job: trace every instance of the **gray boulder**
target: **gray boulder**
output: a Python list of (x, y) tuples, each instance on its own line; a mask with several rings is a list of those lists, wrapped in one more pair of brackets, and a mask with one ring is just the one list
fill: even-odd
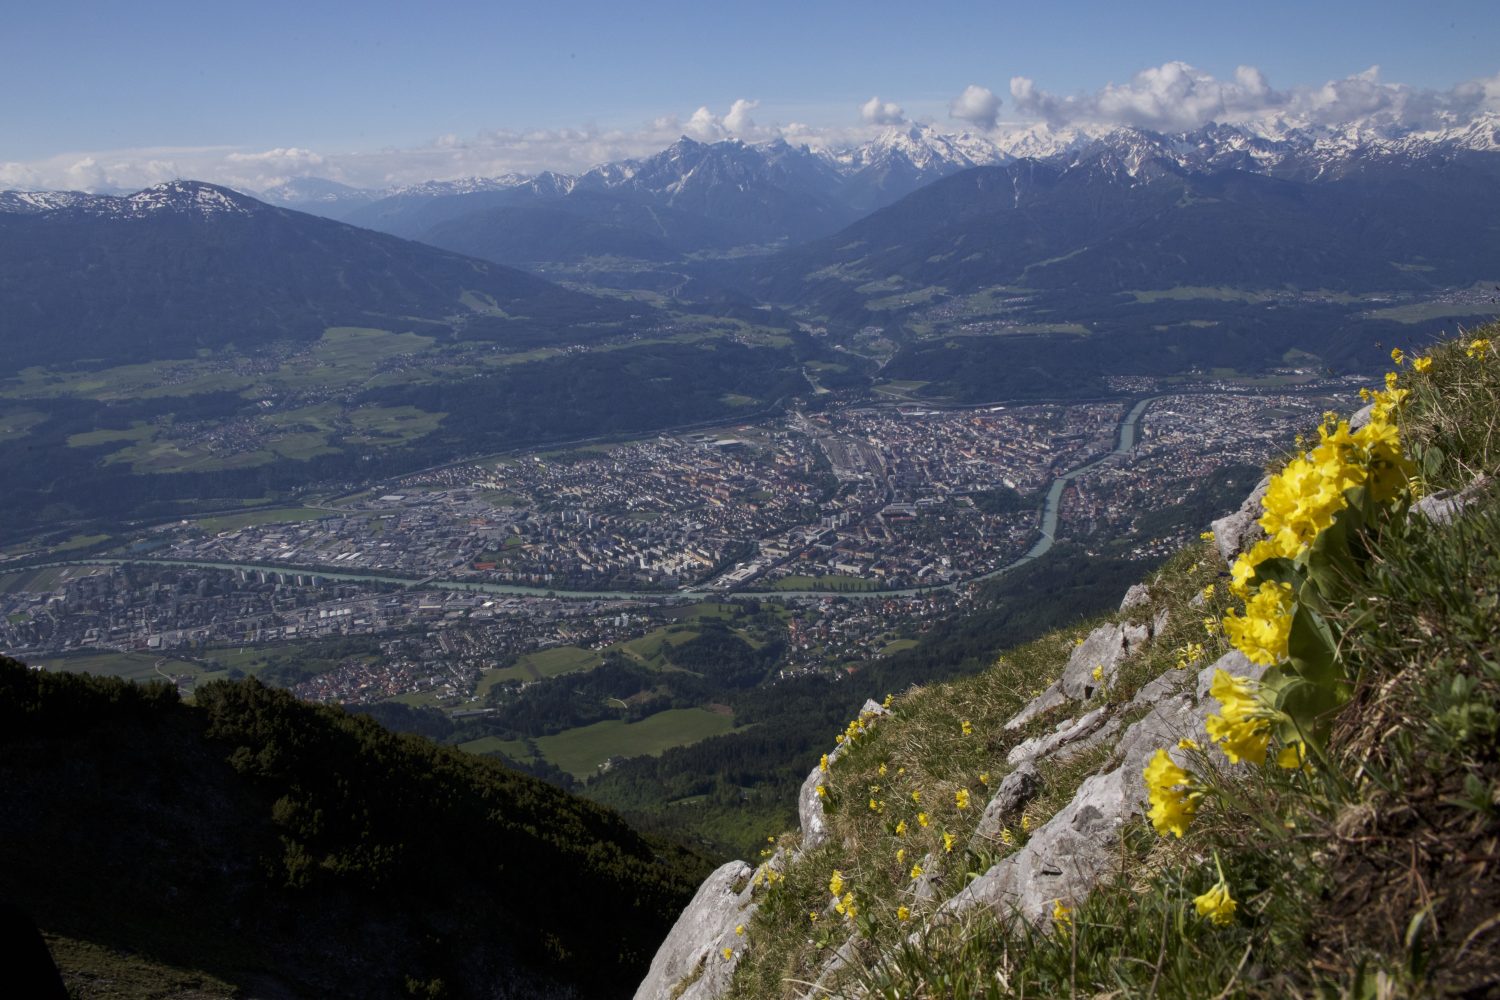
[(1219, 555), (1230, 565), (1240, 553), (1248, 549), (1265, 536), (1258, 522), (1263, 512), (1261, 503), (1269, 487), (1271, 477), (1265, 476), (1236, 511), (1211, 523)]
[(1471, 483), (1459, 491), (1446, 490), (1435, 493), (1420, 499), (1411, 509), (1411, 517), (1424, 517), (1433, 523), (1441, 525), (1446, 524), (1459, 516), (1485, 493), (1492, 484), (1491, 477), (1481, 475)]
[(996, 792), (987, 805), (976, 826), (974, 837), (974, 842), (998, 840), (1002, 830), (1021, 814), (1025, 807), (1041, 790), (1041, 780), (1035, 763), (1029, 760), (1023, 762), (1002, 780)]
[[(722, 866), (708, 877), (678, 919), (655, 955), (647, 975), (635, 992), (635, 1000), (661, 1000), (675, 995), (681, 1000), (713, 1000), (724, 995), (743, 950), (745, 938), (735, 934), (735, 927), (749, 922), (757, 907), (752, 901), (751, 867), (742, 861), (733, 861)], [(732, 949), (732, 958), (725, 959), (722, 952), (725, 947)]]

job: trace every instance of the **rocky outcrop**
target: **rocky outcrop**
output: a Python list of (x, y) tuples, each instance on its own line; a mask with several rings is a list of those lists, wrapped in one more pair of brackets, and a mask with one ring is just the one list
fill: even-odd
[[(722, 866), (710, 875), (680, 916), (654, 958), (647, 975), (635, 992), (635, 1000), (665, 1000), (670, 997), (686, 1000), (708, 1000), (723, 996), (742, 951), (743, 937), (735, 933), (735, 928), (748, 923), (757, 906), (751, 901), (753, 871), (744, 861), (733, 861)], [(725, 958), (725, 948), (730, 949), (730, 957)]]
[(1093, 630), (1071, 653), (1060, 678), (1034, 698), (1005, 724), (1005, 729), (1013, 731), (1021, 728), (1035, 718), (1072, 701), (1085, 701), (1098, 692), (1112, 686), (1121, 665), (1149, 639), (1157, 626), (1123, 623), (1103, 625)]
[(1262, 502), (1269, 488), (1270, 480), (1269, 476), (1263, 478), (1236, 511), (1211, 523), (1217, 550), (1226, 563), (1233, 563), (1238, 554), (1248, 549), (1266, 535), (1258, 522), (1263, 513)]
[[(829, 836), (823, 801), (817, 790), (824, 782), (826, 776), (820, 766), (812, 769), (799, 790), (798, 809), (801, 838), (799, 853), (816, 849), (827, 841)], [(861, 718), (873, 718), (886, 715), (888, 710), (875, 701), (867, 699), (861, 711)], [(826, 755), (830, 765), (840, 757), (848, 744), (844, 742), (839, 744)]]
[[(940, 912), (953, 914), (982, 904), (1006, 915), (1014, 913), (1036, 924), (1049, 919), (1055, 900), (1073, 907), (1118, 863), (1117, 839), (1124, 823), (1145, 813), (1145, 789), (1142, 776), (1146, 762), (1158, 748), (1165, 748), (1182, 763), (1183, 751), (1177, 749), (1177, 741), (1185, 737), (1207, 744), (1204, 720), (1219, 706), (1206, 694), (1216, 668), (1238, 675), (1259, 677), (1266, 669), (1252, 664), (1240, 653), (1232, 652), (1198, 672), (1196, 688), (1159, 699), (1146, 716), (1125, 730), (1116, 748), (1113, 767), (1086, 779), (1068, 804), (1034, 832), (1024, 847), (1003, 859), (945, 903)], [(1190, 676), (1184, 670), (1178, 684)]]
[(1482, 497), (1493, 484), (1493, 480), (1485, 475), (1481, 475), (1471, 483), (1459, 491), (1447, 490), (1438, 492), (1425, 497), (1412, 506), (1412, 516), (1421, 516), (1436, 524), (1446, 524), (1462, 514), (1472, 504)]
[(1033, 761), (1027, 759), (1001, 781), (996, 793), (988, 803), (977, 824), (974, 835), (974, 843), (998, 840), (1002, 830), (1018, 819), (1027, 804), (1040, 792), (1042, 785), (1038, 769)]

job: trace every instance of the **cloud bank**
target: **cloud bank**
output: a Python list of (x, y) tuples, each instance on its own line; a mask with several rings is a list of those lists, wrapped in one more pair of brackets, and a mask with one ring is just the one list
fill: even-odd
[[(527, 130), (493, 129), (467, 137), (447, 133), (419, 146), (335, 153), (292, 147), (257, 150), (218, 146), (85, 151), (26, 162), (0, 162), (0, 188), (130, 191), (177, 177), (201, 179), (252, 192), (263, 191), (299, 177), (320, 177), (358, 187), (383, 188), (426, 181), (544, 171), (580, 173), (600, 163), (651, 155), (685, 135), (705, 143), (730, 139), (759, 143), (777, 138), (822, 149), (860, 143), (882, 128), (932, 120), (875, 95), (857, 107), (858, 125), (833, 127), (757, 120), (768, 116), (757, 100), (742, 97), (720, 112), (704, 105), (685, 117), (667, 114), (633, 128), (584, 127)], [(1171, 132), (1209, 123), (1278, 120), (1286, 124), (1335, 125), (1356, 119), (1393, 130), (1459, 126), (1485, 111), (1500, 113), (1500, 74), (1467, 81), (1441, 92), (1382, 80), (1378, 66), (1315, 86), (1275, 87), (1257, 67), (1241, 66), (1226, 80), (1179, 60), (1141, 70), (1124, 83), (1110, 83), (1094, 91), (1065, 95), (1047, 90), (1027, 76), (1010, 79), (1008, 106), (990, 88), (972, 83), (946, 104), (948, 119), (996, 133), (1036, 126), (1099, 128), (1122, 124)], [(1014, 121), (1000, 121), (1003, 107)], [(941, 116), (941, 103), (926, 110)]]
[(1484, 111), (1500, 111), (1500, 75), (1463, 83), (1447, 91), (1424, 90), (1381, 80), (1378, 66), (1320, 85), (1277, 90), (1256, 66), (1238, 66), (1232, 79), (1222, 80), (1187, 63), (1174, 61), (1142, 70), (1124, 84), (1111, 83), (1095, 92), (1063, 96), (1039, 88), (1033, 79), (1019, 75), (1010, 80), (1010, 94), (1016, 112), (1058, 126), (1091, 125), (1126, 125), (1166, 131), (1195, 128), (1211, 121), (1244, 122), (1280, 116), (1288, 121), (1317, 125), (1337, 125), (1357, 119), (1374, 119), (1374, 124), (1411, 129), (1435, 129), (1463, 122)]

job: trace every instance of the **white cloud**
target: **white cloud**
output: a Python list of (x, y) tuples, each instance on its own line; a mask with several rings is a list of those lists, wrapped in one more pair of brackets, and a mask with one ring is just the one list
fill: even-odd
[(894, 125), (903, 123), (906, 118), (902, 107), (892, 102), (882, 102), (878, 96), (872, 96), (868, 101), (860, 106), (860, 115), (863, 122), (873, 125)]
[(759, 106), (759, 101), (738, 99), (733, 102), (729, 113), (724, 117), (724, 126), (731, 133), (737, 135), (753, 135), (756, 130), (756, 125), (749, 115), (750, 111)]
[(987, 88), (971, 84), (957, 97), (949, 103), (949, 117), (966, 121), (985, 129), (992, 129), (996, 127), (999, 110), (1002, 103), (1000, 98)]
[(1053, 124), (1098, 123), (1131, 125), (1160, 130), (1191, 128), (1212, 120), (1228, 120), (1245, 115), (1266, 111), (1284, 104), (1287, 96), (1272, 89), (1260, 69), (1241, 65), (1232, 81), (1222, 81), (1180, 60), (1139, 71), (1127, 84), (1111, 83), (1093, 94), (1063, 97), (1038, 89), (1032, 79), (1018, 76), (1011, 80), (1010, 91), (1018, 113), (1042, 118)]
[[(776, 138), (821, 149), (857, 143), (892, 123), (927, 119), (874, 96), (860, 106), (860, 124), (833, 128), (796, 122), (761, 124), (751, 114), (765, 111), (754, 99), (737, 99), (721, 114), (704, 105), (685, 118), (664, 114), (633, 128), (582, 127), (520, 130), (496, 129), (465, 136), (449, 133), (418, 146), (335, 153), (291, 146), (269, 148), (189, 147), (78, 151), (33, 161), (0, 163), (0, 187), (131, 191), (180, 176), (258, 192), (296, 177), (315, 176), (371, 188), (466, 177), (554, 171), (578, 174), (600, 163), (652, 155), (684, 135), (708, 142), (732, 138), (758, 143)], [(1376, 67), (1316, 86), (1277, 90), (1256, 67), (1244, 66), (1223, 81), (1184, 62), (1169, 62), (1090, 93), (1060, 96), (1019, 75), (1010, 81), (1011, 106), (1018, 115), (1055, 126), (1129, 124), (1170, 131), (1214, 121), (1248, 121), (1278, 115), (1296, 123), (1337, 124), (1357, 116), (1393, 128), (1427, 128), (1464, 123), (1480, 112), (1500, 112), (1500, 74), (1471, 80), (1446, 91), (1421, 90), (1382, 80)], [(951, 118), (988, 129), (996, 128), (1002, 99), (985, 88), (973, 84), (948, 105)]]
[(1464, 121), (1483, 110), (1500, 110), (1500, 75), (1466, 82), (1446, 91), (1420, 90), (1403, 84), (1383, 82), (1378, 66), (1320, 85), (1278, 90), (1272, 87), (1263, 72), (1254, 66), (1238, 66), (1232, 80), (1222, 80), (1187, 63), (1174, 61), (1140, 71), (1125, 84), (1110, 83), (1096, 92), (1063, 96), (1040, 89), (1032, 79), (1020, 75), (1011, 79), (1010, 90), (1016, 111), (1025, 116), (1040, 118), (1053, 125), (1127, 125), (1167, 131), (1195, 128), (1211, 121), (1240, 122), (1281, 115), (1292, 121), (1318, 125), (1337, 125), (1359, 118), (1398, 128), (1433, 128)]

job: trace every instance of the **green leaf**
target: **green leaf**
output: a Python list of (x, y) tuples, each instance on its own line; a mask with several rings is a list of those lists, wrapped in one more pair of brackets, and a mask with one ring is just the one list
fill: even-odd
[(1313, 683), (1322, 684), (1342, 680), (1342, 673), (1338, 668), (1336, 639), (1331, 628), (1323, 617), (1304, 603), (1299, 602), (1293, 617), (1288, 643), (1289, 662), (1299, 676)]

